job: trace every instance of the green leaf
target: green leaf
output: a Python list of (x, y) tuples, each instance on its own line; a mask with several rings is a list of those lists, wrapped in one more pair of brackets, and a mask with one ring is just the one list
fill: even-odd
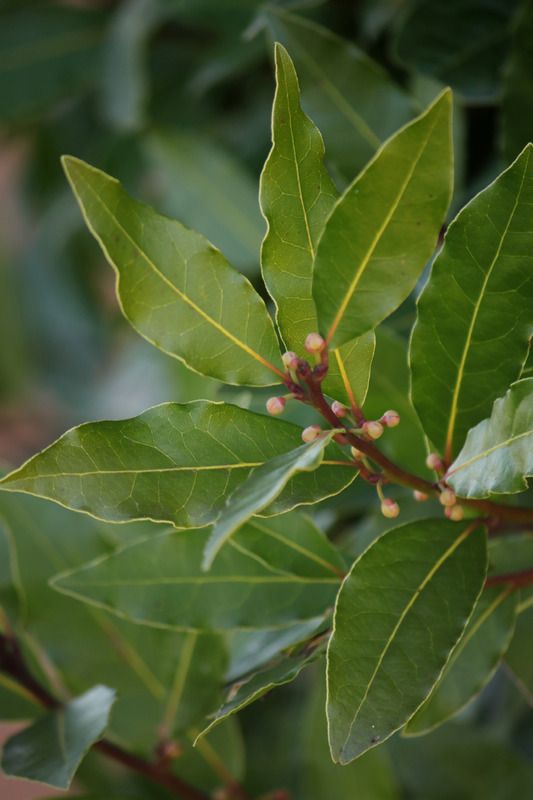
[(275, 50), (276, 72), (276, 90), (272, 114), (272, 149), (265, 164), (260, 183), (260, 203), (268, 228), (261, 250), (262, 269), (265, 283), (277, 307), (277, 322), (287, 348), (302, 353), (306, 335), (317, 329), (316, 312), (312, 295), (312, 275), (317, 243), (327, 217), (336, 200), (337, 192), (323, 164), (324, 146), (320, 132), (301, 109), (298, 80), (292, 61), (284, 48), (276, 43)]
[(531, 46), (531, 42), (533, 38), (533, 2), (527, 0), (522, 6), (520, 13), (517, 17), (513, 33), (511, 51), (509, 61), (504, 72), (502, 95), (502, 120), (504, 147), (506, 153), (509, 158), (513, 158), (525, 145), (533, 139), (533, 126), (531, 121), (533, 117), (533, 88), (531, 78), (533, 71), (533, 52)]
[(319, 329), (333, 346), (337, 346), (375, 327), (398, 307), (414, 287), (424, 266), (434, 250), (450, 199), (452, 182), (451, 151), (451, 94), (446, 90), (423, 114), (392, 137), (380, 150), (370, 163), (341, 196), (328, 219), (317, 250), (313, 291), (318, 313)]
[(493, 676), (512, 639), (514, 629), (518, 597), (513, 585), (487, 587), (483, 592), (473, 613), (439, 680), (426, 700), (410, 720), (404, 730), (405, 735), (415, 736), (426, 733), (444, 722), (461, 710), (474, 699)]
[(396, 54), (403, 63), (450, 85), (470, 101), (493, 101), (498, 95), (502, 65), (507, 53), (511, 17), (520, 0), (449, 0), (437, 2), (433, 0), (412, 0), (407, 5), (395, 44)]
[(314, 472), (321, 464), (324, 457), (324, 451), (334, 435), (334, 430), (321, 436), (314, 441), (277, 456), (252, 470), (250, 474), (227, 499), (226, 504), (214, 526), (206, 546), (203, 563), (204, 569), (209, 569), (220, 550), (236, 530), (253, 517), (269, 506), (282, 492), (291, 478), (302, 472)]
[(332, 557), (331, 546), (311, 523), (299, 524), (293, 514), (269, 520), (253, 520), (238, 531), (221, 552), (208, 574), (202, 568), (202, 554), (211, 530), (173, 531), (145, 538), (112, 554), (57, 576), (53, 584), (56, 589), (89, 603), (109, 610), (124, 618), (147, 625), (183, 631), (283, 628), (321, 616), (332, 605), (339, 585), (341, 570), (338, 555)]
[(533, 475), (533, 377), (515, 382), (505, 395), (495, 401), (490, 417), (482, 421), (469, 432), (463, 448), (447, 472), (446, 479), (458, 494), (463, 497), (483, 498), (495, 493), (515, 493), (527, 490), (527, 476)]
[(503, 536), (493, 537), (489, 542), (489, 574), (504, 575), (526, 569), (533, 568), (533, 532), (522, 532), (520, 533), (510, 533)]
[(461, 211), (448, 230), (443, 248), (434, 263), (430, 279), (418, 303), (418, 316), (411, 343), (412, 387), (413, 401), (427, 434), (435, 447), (451, 461), (463, 443), (468, 429), (488, 415), (492, 402), (518, 377), (527, 354), (531, 325), (531, 307), (533, 300), (533, 228), (531, 210), (533, 199), (533, 148), (529, 145), (514, 163)]
[[(60, 571), (71, 570), (92, 559), (110, 554), (122, 543), (162, 529), (150, 523), (131, 523), (119, 526), (107, 525), (85, 516), (79, 516), (48, 502), (31, 497), (2, 492), (0, 496), (0, 513), (13, 532), (12, 543), (19, 566), (21, 585), (26, 599), (20, 615), (12, 618), (31, 658), (41, 669), (42, 675), (52, 677), (52, 692), (61, 684), (75, 697), (97, 683), (115, 687), (118, 694), (110, 725), (110, 733), (132, 748), (148, 755), (153, 752), (162, 722), (178, 736), (192, 725), (203, 724), (205, 715), (219, 705), (227, 662), (226, 648), (222, 637), (213, 633), (199, 635), (191, 650), (190, 635), (136, 625), (117, 619), (94, 607), (78, 602), (50, 588), (49, 579)], [(20, 701), (11, 712), (1, 699), (1, 708), (21, 719), (30, 719), (35, 712), (20, 714)], [(184, 684), (181, 697), (176, 701), (180, 681)]]
[(394, 429), (390, 429), (380, 442), (380, 448), (393, 460), (416, 474), (423, 474), (427, 471), (425, 460), (427, 454), (423, 431), (409, 398), (409, 378), (407, 341), (385, 325), (381, 325), (376, 332), (376, 350), (373, 362), (372, 374), (365, 404), (365, 414), (368, 419), (378, 419), (389, 408), (395, 409), (400, 414), (401, 424)]
[(323, 382), (322, 387), (325, 393), (349, 406), (354, 405), (363, 406), (368, 390), (376, 342), (374, 331), (370, 331), (338, 348), (332, 348), (329, 353), (329, 368), (326, 378)]
[(291, 682), (308, 666), (325, 654), (325, 642), (321, 641), (316, 645), (305, 646), (300, 652), (283, 654), (272, 664), (231, 685), (223, 704), (216, 712), (213, 719), (199, 735), (199, 737), (203, 736), (228, 717), (236, 713), (265, 695), (273, 689)]
[[(225, 498), (247, 477), (251, 470), (281, 453), (293, 450), (301, 441), (301, 429), (289, 423), (226, 404), (199, 401), (183, 405), (170, 403), (157, 406), (130, 420), (87, 423), (71, 430), (49, 447), (0, 481), (0, 488), (45, 497), (73, 509), (113, 522), (141, 519), (172, 523), (178, 527), (195, 527), (209, 524), (215, 520), (224, 506)], [(354, 480), (356, 473), (352, 466), (339, 464), (341, 449), (333, 443), (328, 448), (326, 460), (316, 474), (303, 474), (294, 477), (266, 513), (280, 513), (303, 503), (313, 503), (338, 492)]]
[(413, 102), (382, 68), (351, 42), (308, 20), (290, 13), (278, 6), (269, 5), (262, 15), (274, 39), (282, 43), (294, 59), (301, 84), (303, 107), (321, 130), (325, 139), (328, 156), (339, 170), (349, 179), (366, 163), (382, 142), (413, 115)]
[[(19, 568), (13, 533), (8, 523), (0, 515), (0, 611), (4, 611), (10, 619), (15, 620), (23, 611), (25, 607), (25, 601), (24, 590), (21, 584)], [(0, 613), (0, 626), (2, 621)]]
[(333, 760), (345, 764), (385, 740), (405, 724), (421, 704), (437, 680), (473, 609), (485, 579), (486, 565), (486, 548), (483, 528), (440, 520), (426, 520), (405, 524), (384, 534), (355, 562), (339, 593), (335, 610), (334, 629), (328, 648), (328, 703), (329, 737)]
[(240, 161), (235, 159), (224, 149), (205, 137), (167, 130), (147, 135), (143, 141), (143, 149), (152, 174), (155, 188), (154, 195), (163, 212), (178, 218), (185, 224), (201, 232), (223, 252), (231, 263), (245, 273), (256, 275), (258, 271), (258, 256), (263, 228), (257, 201), (257, 183)]
[(48, 714), (8, 740), (4, 746), (2, 758), (2, 769), (7, 775), (34, 780), (62, 789), (68, 788), (81, 761), (89, 749), (102, 735), (107, 726), (112, 705), (115, 698), (115, 692), (104, 686), (96, 686), (81, 696), (68, 702), (64, 707)]
[(528, 699), (531, 706), (533, 706), (533, 640), (531, 634), (533, 622), (533, 605), (529, 605), (517, 618), (516, 628), (514, 636), (505, 658), (506, 662), (510, 668), (520, 687)]
[(386, 748), (372, 749), (350, 764), (340, 768), (332, 762), (328, 745), (327, 722), (324, 712), (325, 700), (325, 683), (322, 672), (317, 670), (316, 678), (320, 679), (312, 684), (308, 695), (310, 703), (302, 724), (304, 735), (302, 758), (303, 762), (303, 782), (305, 800), (323, 800), (328, 797), (337, 800), (400, 800), (400, 790), (396, 783), (392, 761)]
[(94, 83), (97, 72), (102, 36), (102, 16), (92, 11), (60, 6), (24, 8), (22, 3), (1, 12), (0, 39), (2, 90), (0, 94), (0, 120), (11, 122), (31, 118), (63, 98), (84, 90)]
[(220, 252), (199, 234), (186, 228), (178, 222), (159, 215), (149, 207), (132, 199), (115, 179), (75, 158), (63, 157), (64, 168), (88, 225), (117, 274), (117, 290), (124, 314), (135, 329), (155, 346), (183, 361), (194, 370), (229, 383), (252, 385), (270, 385), (276, 380), (273, 370), (281, 377), (283, 373), (270, 362), (279, 360), (279, 349), (272, 323), (263, 302), (246, 278), (231, 267)]

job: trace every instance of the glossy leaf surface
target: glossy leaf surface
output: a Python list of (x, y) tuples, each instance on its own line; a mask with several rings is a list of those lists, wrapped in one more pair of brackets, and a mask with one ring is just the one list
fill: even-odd
[(270, 5), (263, 13), (273, 38), (285, 46), (293, 59), (301, 82), (303, 107), (320, 129), (324, 137), (328, 156), (346, 178), (351, 179), (364, 165), (384, 140), (412, 116), (414, 102), (379, 65), (351, 42), (304, 18), (290, 13), (279, 6)]
[(322, 462), (325, 448), (332, 439), (333, 432), (321, 436), (311, 443), (302, 445), (296, 449), (280, 455), (255, 468), (228, 498), (219, 518), (216, 522), (210, 535), (204, 555), (204, 568), (208, 569), (219, 551), (235, 531), (252, 517), (265, 509), (280, 495), (291, 478), (303, 472), (312, 472), (318, 468)]
[(466, 497), (485, 497), (493, 493), (515, 493), (527, 489), (527, 476), (533, 475), (533, 377), (515, 382), (505, 396), (495, 401), (491, 415), (470, 431), (463, 448), (447, 473), (447, 480), (453, 487), (458, 495)]
[(438, 520), (425, 520), (406, 524), (384, 534), (355, 562), (339, 593), (334, 618), (334, 629), (328, 648), (328, 703), (329, 737), (333, 760), (346, 764), (384, 740), (405, 724), (421, 704), (437, 680), (473, 609), (484, 581), (486, 570), (485, 536), (482, 528)]
[[(251, 470), (279, 454), (290, 451), (301, 442), (301, 429), (288, 423), (225, 404), (198, 401), (190, 404), (166, 404), (157, 406), (130, 420), (88, 423), (73, 429), (1, 482), (2, 488), (46, 497), (75, 510), (114, 522), (136, 519), (149, 519), (169, 522), (180, 528), (211, 524), (219, 514), (226, 498), (248, 475)], [(331, 444), (322, 467), (316, 473), (296, 475), (266, 513), (280, 513), (302, 503), (315, 502), (339, 491), (356, 477), (354, 468), (327, 463), (328, 459), (335, 461), (343, 454), (335, 444)]]
[(124, 314), (136, 330), (155, 346), (180, 359), (198, 372), (235, 384), (268, 385), (277, 381), (269, 366), (270, 361), (279, 364), (279, 350), (273, 326), (263, 302), (246, 278), (231, 267), (222, 254), (201, 235), (133, 200), (115, 179), (75, 158), (65, 157), (63, 161), (66, 172), (87, 223), (117, 274), (117, 290)]
[(451, 94), (445, 91), (423, 114), (392, 137), (338, 200), (328, 220), (317, 249), (313, 293), (317, 308), (320, 332), (336, 347), (375, 327), (398, 307), (414, 287), (427, 261), (434, 250), (450, 199), (452, 178), (451, 155)]
[(431, 276), (418, 304), (418, 316), (411, 343), (412, 389), (413, 400), (427, 434), (435, 447), (451, 460), (463, 444), (467, 431), (488, 414), (492, 403), (518, 377), (527, 354), (531, 325), (531, 308), (533, 301), (533, 146), (528, 146), (514, 163), (461, 211), (448, 230), (443, 249), (434, 262)]
[(96, 686), (83, 695), (67, 703), (62, 709), (52, 712), (9, 739), (4, 746), (2, 758), (2, 769), (8, 775), (26, 778), (63, 789), (68, 788), (83, 757), (94, 742), (100, 739), (107, 726), (111, 709), (115, 696), (115, 691), (103, 686)]
[(269, 227), (261, 251), (263, 276), (268, 289), (276, 304), (278, 325), (287, 348), (302, 353), (305, 336), (317, 328), (316, 313), (312, 296), (312, 274), (317, 242), (327, 217), (333, 206), (337, 193), (323, 163), (324, 147), (320, 132), (301, 109), (298, 80), (292, 61), (282, 45), (276, 45), (275, 51), (277, 84), (272, 113), (272, 133), (273, 145), (261, 176), (260, 191), (261, 208)]
[(269, 520), (254, 520), (240, 530), (220, 553), (209, 573), (202, 570), (202, 556), (210, 531), (206, 529), (165, 533), (135, 543), (110, 556), (92, 562), (79, 569), (57, 576), (53, 585), (61, 591), (111, 611), (130, 620), (154, 626), (179, 630), (214, 630), (282, 628), (323, 615), (332, 604), (340, 581), (339, 556), (311, 523), (299, 524), (292, 514)]
[(514, 629), (518, 598), (513, 585), (502, 585), (489, 587), (484, 590), (473, 614), (447, 664), (438, 682), (427, 699), (408, 723), (404, 731), (406, 735), (420, 735), (443, 723), (471, 702), (488, 682), (497, 668), (511, 641)]
[(354, 401), (357, 406), (362, 406), (365, 401), (369, 385), (376, 343), (376, 337), (372, 330), (336, 348), (331, 348), (329, 355), (329, 367), (327, 375), (322, 385), (323, 391), (332, 397), (344, 403), (349, 407)]

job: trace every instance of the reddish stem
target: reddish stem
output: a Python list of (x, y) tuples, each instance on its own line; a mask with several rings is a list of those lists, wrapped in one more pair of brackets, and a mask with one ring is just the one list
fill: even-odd
[(516, 588), (524, 587), (533, 583), (533, 568), (521, 571), (499, 575), (493, 575), (488, 577), (486, 581), (486, 586), (498, 585), (504, 583), (510, 583)]

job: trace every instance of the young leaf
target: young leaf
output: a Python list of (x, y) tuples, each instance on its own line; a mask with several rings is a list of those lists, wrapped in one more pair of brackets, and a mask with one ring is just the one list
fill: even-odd
[(486, 548), (484, 530), (475, 524), (461, 525), (442, 520), (424, 520), (407, 524), (391, 530), (378, 539), (354, 564), (339, 593), (334, 618), (334, 629), (328, 648), (328, 705), (329, 737), (333, 760), (345, 764), (380, 743), (405, 724), (421, 704), (437, 680), (473, 609), (485, 579), (486, 567)]
[(375, 327), (398, 307), (414, 287), (424, 266), (434, 250), (450, 199), (452, 182), (451, 119), (451, 94), (446, 90), (423, 114), (396, 134), (383, 146), (370, 163), (341, 196), (328, 219), (317, 249), (313, 293), (318, 313), (319, 329), (333, 346), (337, 346)]
[(262, 697), (274, 688), (291, 682), (296, 679), (303, 669), (325, 654), (325, 641), (314, 647), (304, 648), (298, 653), (281, 655), (276, 662), (252, 674), (230, 686), (224, 702), (214, 715), (212, 720), (197, 738), (203, 736), (229, 716), (233, 715)]
[(292, 61), (284, 48), (278, 43), (275, 47), (276, 75), (277, 85), (272, 114), (272, 149), (265, 164), (260, 183), (260, 203), (268, 228), (261, 250), (262, 269), (265, 283), (277, 307), (277, 321), (287, 349), (302, 352), (306, 335), (317, 328), (316, 314), (312, 293), (312, 273), (317, 241), (338, 194), (323, 164), (324, 146), (320, 132), (301, 109), (298, 81)]
[(533, 201), (533, 149), (530, 144), (511, 166), (462, 210), (448, 230), (443, 249), (435, 260), (429, 281), (419, 301), (417, 320), (411, 344), (412, 388), (413, 401), (427, 434), (435, 447), (451, 461), (463, 443), (468, 430), (487, 415), (494, 399), (503, 393), (511, 381), (517, 379), (527, 354), (531, 325), (531, 308), (533, 301), (533, 227), (531, 209)]
[(100, 739), (108, 724), (110, 713), (115, 697), (115, 692), (104, 686), (97, 686), (67, 703), (64, 707), (49, 713), (19, 733), (11, 737), (4, 746), (2, 758), (2, 769), (7, 775), (34, 780), (62, 789), (68, 788), (81, 761), (92, 745)]
[(318, 468), (322, 462), (325, 448), (332, 439), (334, 432), (332, 431), (307, 444), (302, 445), (294, 450), (277, 456), (254, 469), (229, 497), (224, 508), (214, 526), (206, 546), (203, 564), (204, 569), (210, 568), (217, 554), (233, 533), (253, 516), (262, 511), (279, 496), (291, 478), (301, 472), (312, 472)]
[(327, 29), (311, 21), (288, 12), (279, 6), (269, 5), (262, 13), (274, 39), (285, 46), (294, 59), (301, 83), (303, 105), (324, 135), (328, 157), (346, 178), (351, 179), (365, 164), (382, 142), (413, 115), (414, 103), (381, 67), (351, 42), (336, 35)]
[(117, 274), (117, 289), (123, 312), (134, 328), (148, 341), (200, 373), (234, 384), (269, 385), (276, 382), (275, 373), (282, 374), (271, 362), (279, 362), (280, 355), (273, 325), (263, 302), (246, 278), (231, 267), (221, 253), (199, 234), (186, 228), (178, 222), (159, 215), (149, 207), (132, 199), (115, 179), (75, 158), (63, 157), (64, 168), (88, 225)]
[(209, 529), (186, 531), (166, 531), (160, 535), (145, 538), (112, 554), (60, 575), (54, 579), (53, 586), (60, 591), (90, 604), (105, 608), (124, 618), (146, 625), (183, 631), (244, 630), (287, 628), (296, 623), (322, 616), (332, 604), (341, 579), (338, 564), (323, 555), (323, 535), (309, 529), (295, 537), (293, 523), (289, 515), (276, 520), (252, 521), (241, 529), (221, 552), (208, 574), (202, 568), (202, 554), (210, 533)]
[(533, 475), (533, 377), (515, 382), (505, 395), (495, 401), (490, 417), (481, 422), (469, 432), (463, 448), (447, 472), (446, 479), (458, 494), (463, 497), (482, 498), (494, 493), (515, 493), (527, 490), (526, 477)]
[(427, 699), (410, 720), (404, 730), (405, 735), (414, 736), (426, 733), (444, 722), (470, 703), (490, 680), (497, 668), (510, 643), (514, 630), (518, 596), (513, 585), (504, 585), (485, 588), (481, 596), (474, 613), (469, 621), (440, 678)]
[(322, 385), (324, 392), (330, 396), (344, 403), (349, 407), (353, 405), (362, 406), (367, 395), (376, 343), (376, 338), (373, 331), (369, 331), (361, 336), (346, 343), (338, 348), (331, 348), (329, 355), (329, 367), (327, 375)]
[[(184, 405), (170, 403), (157, 406), (130, 420), (87, 423), (71, 430), (49, 447), (0, 481), (0, 488), (45, 497), (68, 507), (111, 522), (141, 519), (172, 523), (178, 527), (192, 527), (210, 524), (218, 517), (227, 496), (247, 477), (251, 470), (278, 455), (293, 450), (301, 441), (301, 429), (289, 423), (226, 404), (197, 401)], [(303, 474), (294, 477), (266, 514), (283, 512), (303, 503), (313, 503), (338, 492), (355, 479), (356, 473), (352, 466), (339, 466), (340, 449), (332, 443), (319, 475)]]

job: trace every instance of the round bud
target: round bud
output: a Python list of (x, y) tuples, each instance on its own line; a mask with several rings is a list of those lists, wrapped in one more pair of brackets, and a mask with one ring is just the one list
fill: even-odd
[(305, 340), (304, 346), (307, 352), (312, 353), (319, 353), (323, 351), (326, 345), (326, 342), (322, 336), (315, 332), (313, 332), (308, 334)]
[(368, 421), (363, 424), (363, 431), (370, 439), (375, 440), (379, 439), (383, 433), (383, 427), (381, 423), (377, 421)]
[(387, 410), (383, 415), (380, 421), (387, 427), (391, 428), (395, 427), (400, 424), (400, 417), (399, 413), (394, 410)]
[(307, 427), (302, 431), (301, 438), (305, 443), (309, 443), (313, 441), (319, 437), (322, 433), (322, 429), (317, 425), (312, 425)]
[(364, 457), (364, 453), (356, 448), (352, 446), (350, 450), (352, 457), (356, 460), (362, 460)]
[(339, 418), (345, 417), (347, 415), (348, 411), (347, 407), (338, 401), (334, 401), (331, 406), (333, 413)]
[(281, 414), (284, 410), (286, 403), (285, 397), (272, 397), (267, 400), (266, 404), (266, 408), (269, 414), (273, 415), (277, 415)]
[(452, 489), (446, 488), (440, 492), (439, 501), (443, 506), (447, 507), (451, 507), (455, 505), (456, 501), (456, 497), (455, 493)]
[(464, 516), (464, 511), (461, 505), (456, 504), (456, 505), (446, 507), (444, 513), (447, 518), (453, 521), (461, 521)]
[(398, 517), (400, 512), (400, 508), (397, 502), (389, 498), (385, 498), (381, 504), (381, 512), (384, 517), (392, 519)]
[(428, 500), (429, 499), (429, 495), (423, 492), (414, 489), (413, 494), (414, 499), (418, 502), (423, 502)]
[(299, 359), (296, 353), (292, 351), (288, 351), (282, 354), (282, 362), (286, 369), (291, 369), (295, 370), (298, 366)]
[(441, 459), (438, 454), (434, 453), (430, 453), (426, 458), (426, 466), (430, 469), (438, 472), (443, 470), (443, 463)]

